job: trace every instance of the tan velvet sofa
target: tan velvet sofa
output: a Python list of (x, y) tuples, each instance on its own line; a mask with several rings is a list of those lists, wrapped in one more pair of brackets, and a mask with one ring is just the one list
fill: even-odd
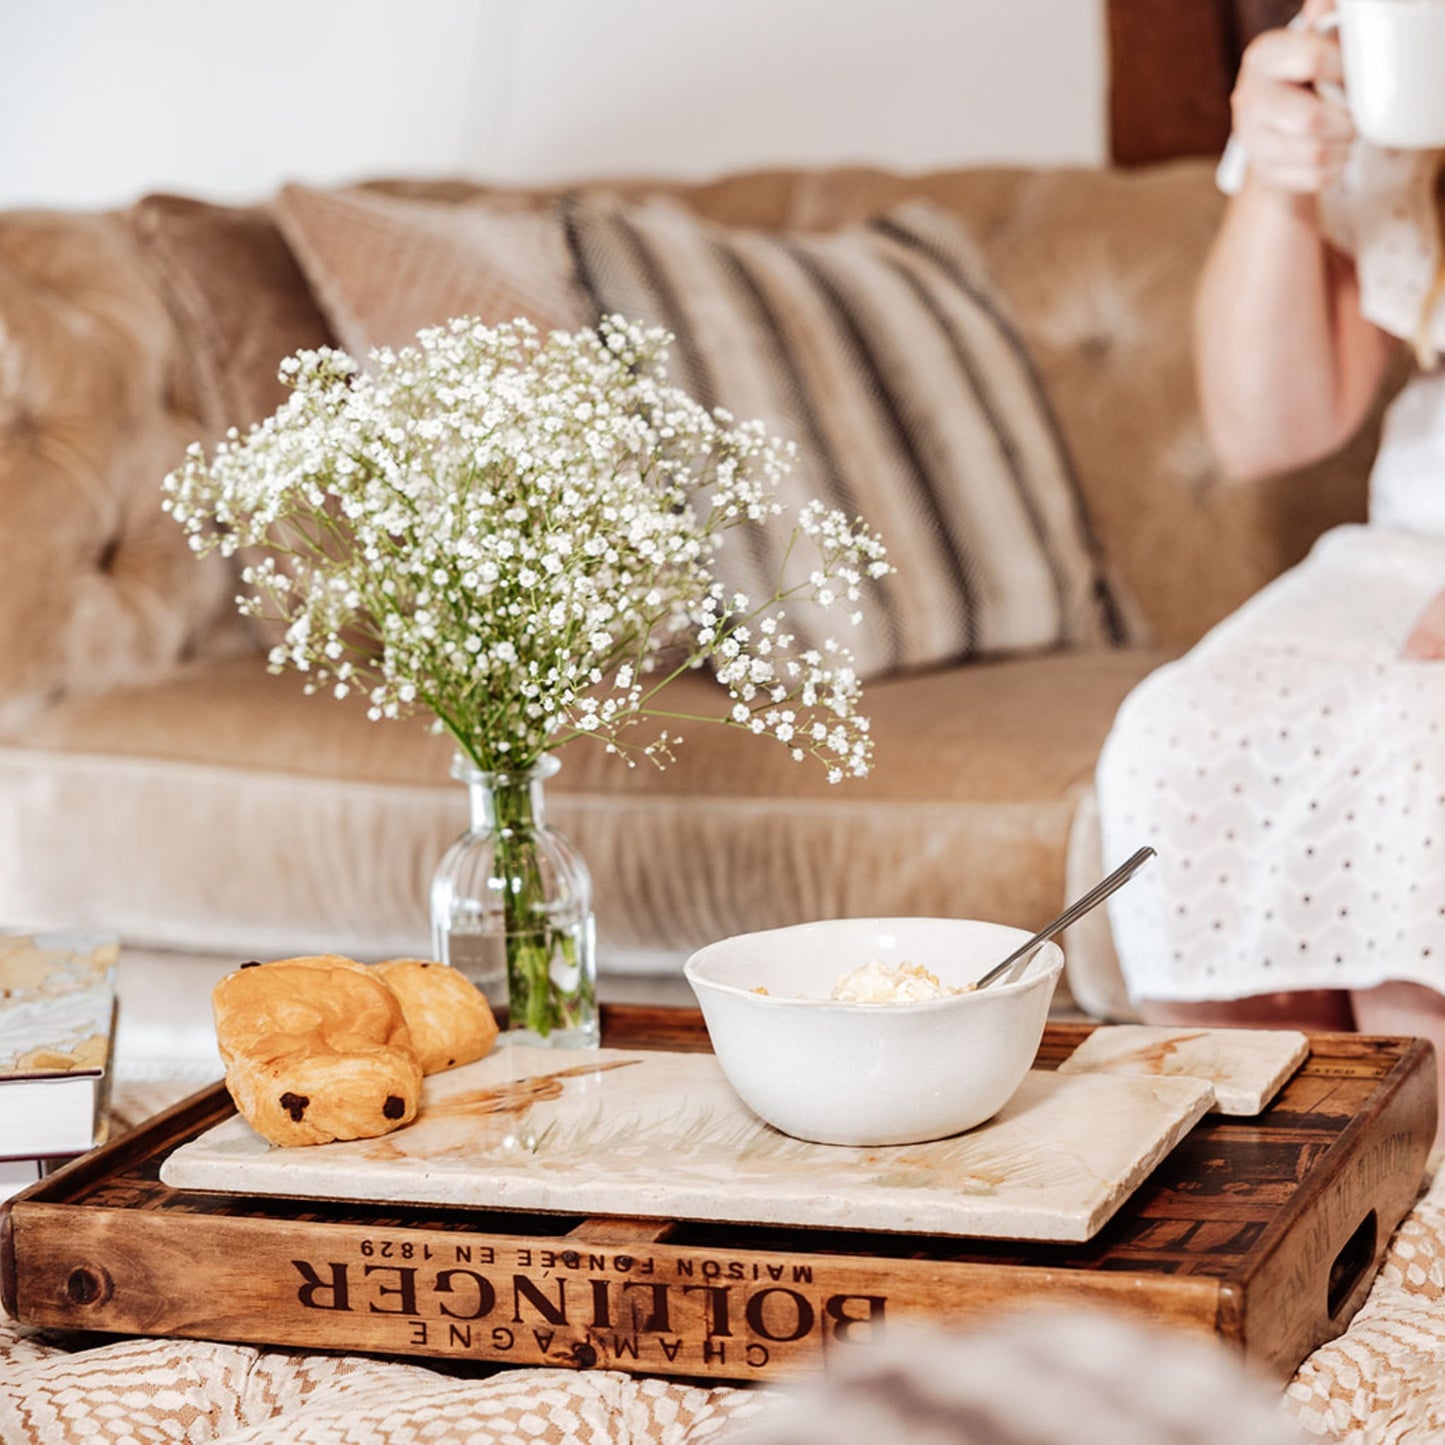
[[(105, 215), (14, 213), (0, 218), (0, 629), (0, 924), (109, 923), (135, 943), (236, 954), (325, 947), (367, 956), (427, 948), (426, 886), (436, 859), (465, 823), (464, 795), (447, 774), (450, 746), (417, 724), (373, 724), (351, 704), (302, 696), (296, 678), (268, 676), (259, 642), (230, 614), (235, 581), (220, 560), (197, 563), (160, 507), (160, 480), (190, 439), (215, 435), (218, 391), (266, 407), (278, 356), (317, 339), (316, 307), (267, 214), (168, 199)], [(551, 818), (573, 838), (593, 869), (603, 967), (671, 968), (692, 946), (733, 932), (820, 916), (903, 913), (968, 915), (1032, 926), (1061, 904), (1070, 831), (1115, 707), (1132, 685), (1298, 557), (1323, 528), (1362, 516), (1368, 437), (1312, 473), (1242, 489), (1220, 481), (1195, 409), (1188, 336), (1193, 283), (1221, 206), (1207, 165), (1187, 163), (1129, 173), (993, 169), (911, 177), (861, 170), (767, 173), (666, 190), (711, 218), (754, 225), (825, 229), (916, 194), (953, 210), (979, 238), (1051, 396), (1108, 563), (1141, 619), (1148, 647), (1009, 658), (881, 681), (867, 692), (878, 752), (872, 776), (834, 788), (783, 753), (730, 730), (694, 728), (668, 771), (628, 770), (597, 750), (574, 744), (551, 791)], [(444, 199), (475, 194), (475, 186), (387, 187)], [(717, 706), (712, 683), (697, 677), (698, 706)]]

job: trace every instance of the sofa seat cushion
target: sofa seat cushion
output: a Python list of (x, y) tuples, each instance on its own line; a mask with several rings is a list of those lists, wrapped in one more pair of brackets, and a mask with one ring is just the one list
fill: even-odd
[[(592, 868), (603, 965), (657, 968), (717, 936), (817, 917), (890, 913), (964, 915), (1037, 926), (1059, 907), (1070, 817), (1119, 701), (1162, 656), (1130, 651), (1024, 658), (889, 680), (868, 689), (878, 760), (868, 779), (830, 787), (817, 766), (795, 763), (781, 747), (713, 723), (671, 724), (685, 738), (670, 768), (627, 767), (586, 741), (564, 750), (564, 770), (549, 787), (549, 818), (573, 839)], [(305, 696), (295, 675), (273, 676), (251, 656), (199, 664), (160, 684), (65, 702), (0, 737), (0, 919), (17, 926), (106, 921), (131, 941), (250, 954), (330, 948), (364, 957), (428, 950), (427, 891), (434, 864), (466, 823), (465, 792), (447, 776), (452, 745), (419, 722), (374, 724), (352, 702)], [(672, 710), (686, 716), (722, 713), (726, 696), (706, 675), (689, 675), (673, 689)]]

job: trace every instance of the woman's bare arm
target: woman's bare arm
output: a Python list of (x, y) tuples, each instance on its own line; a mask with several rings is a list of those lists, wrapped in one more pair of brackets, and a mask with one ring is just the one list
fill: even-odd
[[(1318, 193), (1342, 168), (1353, 132), (1347, 113), (1319, 99), (1312, 82), (1339, 79), (1339, 53), (1335, 39), (1306, 29), (1269, 31), (1250, 44), (1233, 97), (1235, 132), (1250, 162), (1246, 182), (1230, 205), (1205, 267), (1196, 303), (1195, 332), (1201, 403), (1210, 437), (1226, 471), (1239, 478), (1255, 477), (1305, 464), (1343, 445), (1368, 413), (1397, 342), (1360, 316), (1354, 265), (1324, 242), (1319, 223)], [(1307, 15), (1329, 8), (1322, 0), (1312, 0)]]

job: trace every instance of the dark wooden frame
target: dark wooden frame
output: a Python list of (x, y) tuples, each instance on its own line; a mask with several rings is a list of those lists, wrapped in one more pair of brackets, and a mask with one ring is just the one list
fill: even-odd
[(1229, 98), (1242, 54), (1249, 41), (1262, 30), (1285, 24), (1299, 7), (1299, 0), (1108, 0), (1110, 154), (1115, 164), (1134, 165), (1185, 156), (1218, 155), (1229, 132)]

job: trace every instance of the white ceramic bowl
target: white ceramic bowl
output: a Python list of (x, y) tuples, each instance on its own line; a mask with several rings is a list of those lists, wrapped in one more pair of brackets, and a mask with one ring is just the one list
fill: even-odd
[(828, 999), (839, 976), (870, 961), (921, 964), (951, 988), (970, 983), (1028, 939), (1028, 931), (978, 921), (922, 918), (872, 918), (823, 921), (737, 936), (703, 947), (686, 962), (685, 975), (697, 996), (717, 1058), (732, 1087), (756, 1114), (788, 1135), (817, 1142), (852, 1145), (906, 1144), (941, 1138), (967, 1130), (995, 1115), (1015, 1092), (1035, 1058), (1064, 958), (1056, 944), (1045, 944), (1034, 956), (1021, 979), (922, 1003), (846, 1004)]

